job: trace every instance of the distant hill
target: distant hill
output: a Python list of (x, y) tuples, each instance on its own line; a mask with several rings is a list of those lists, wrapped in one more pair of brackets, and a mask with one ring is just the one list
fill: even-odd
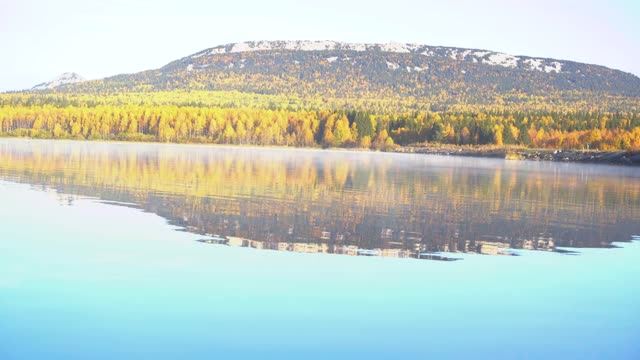
[(86, 80), (83, 77), (76, 73), (72, 72), (68, 72), (62, 74), (54, 79), (47, 82), (36, 85), (31, 90), (39, 90), (52, 89), (64, 85), (72, 84), (81, 82)]
[(542, 96), (557, 92), (579, 94), (584, 92), (620, 96), (640, 97), (640, 78), (632, 74), (599, 66), (562, 60), (525, 56), (514, 56), (493, 51), (412, 44), (389, 43), (385, 44), (358, 44), (329, 41), (257, 41), (216, 46), (172, 62), (159, 69), (89, 81), (60, 87), (58, 91), (81, 92), (108, 91), (159, 91), (179, 89), (196, 90), (232, 90), (265, 94), (289, 94), (347, 98), (360, 97), (380, 98), (397, 97), (413, 97), (441, 103), (484, 103), (504, 94)]

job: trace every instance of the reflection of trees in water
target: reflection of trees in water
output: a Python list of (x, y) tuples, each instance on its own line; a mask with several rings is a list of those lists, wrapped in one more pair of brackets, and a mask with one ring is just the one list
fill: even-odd
[[(274, 244), (285, 242), (294, 243), (327, 244), (333, 249), (349, 246), (370, 249), (401, 249), (413, 251), (452, 251), (498, 253), (505, 247), (549, 250), (558, 247), (604, 247), (614, 241), (625, 241), (638, 229), (637, 220), (640, 216), (640, 182), (638, 178), (594, 176), (585, 171), (572, 173), (555, 171), (517, 171), (501, 165), (497, 169), (431, 164), (423, 159), (377, 154), (356, 154), (264, 149), (257, 150), (183, 147), (68, 144), (37, 143), (20, 149), (5, 145), (0, 147), (1, 167), (4, 174), (32, 184), (49, 184), (66, 193), (98, 196), (103, 199), (139, 203), (141, 207), (197, 232), (226, 235)], [(462, 163), (473, 165), (474, 159)]]

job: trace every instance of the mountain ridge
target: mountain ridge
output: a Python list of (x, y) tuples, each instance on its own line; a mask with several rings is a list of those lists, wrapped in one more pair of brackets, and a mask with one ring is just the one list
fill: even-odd
[(290, 95), (309, 97), (329, 96), (335, 98), (403, 98), (412, 97), (424, 102), (448, 104), (458, 103), (481, 104), (503, 96), (546, 96), (560, 93), (574, 98), (576, 93), (591, 93), (640, 98), (640, 78), (632, 74), (598, 65), (586, 64), (573, 61), (521, 55), (516, 56), (488, 50), (392, 42), (380, 44), (352, 43), (327, 40), (294, 40), (290, 41), (247, 41), (214, 46), (168, 63), (160, 68), (131, 74), (122, 74), (103, 79), (59, 86), (56, 91), (89, 93), (93, 92), (197, 90), (239, 91), (248, 93)]
[[(512, 55), (492, 50), (430, 45), (414, 43), (402, 43), (393, 41), (386, 43), (355, 43), (330, 40), (294, 40), (290, 41), (282, 40), (271, 41), (267, 40), (258, 41), (248, 41), (219, 45), (199, 51), (187, 57), (194, 58), (210, 55), (219, 55), (227, 53), (235, 53), (278, 50), (309, 51), (334, 51), (338, 50), (353, 51), (367, 51), (376, 50), (389, 53), (410, 53), (431, 56), (449, 57), (455, 60), (465, 61), (467, 57), (472, 62), (481, 62), (491, 65), (498, 65), (506, 67), (517, 67), (518, 61), (523, 59), (523, 69), (561, 73), (563, 64), (559, 61), (574, 63), (580, 63), (574, 61), (524, 55)], [(602, 66), (594, 64), (585, 65)], [(446, 55), (442, 54), (443, 50)]]

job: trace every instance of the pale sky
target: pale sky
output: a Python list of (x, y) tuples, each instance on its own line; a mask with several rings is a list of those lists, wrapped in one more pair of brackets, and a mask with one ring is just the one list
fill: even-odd
[(485, 49), (520, 55), (555, 58), (602, 65), (640, 75), (640, 0), (591, 1), (535, 0), (520, 4), (516, 1), (493, 0), (475, 1), (470, 0), (430, 1), (407, 0), (379, 1), (358, 1), (336, 0), (310, 1), (272, 0), (268, 1), (130, 0), (0, 0), (0, 91), (25, 89), (56, 77), (64, 72), (76, 72), (89, 79), (158, 68), (172, 61), (216, 45), (252, 40), (328, 40), (373, 43), (397, 42)]

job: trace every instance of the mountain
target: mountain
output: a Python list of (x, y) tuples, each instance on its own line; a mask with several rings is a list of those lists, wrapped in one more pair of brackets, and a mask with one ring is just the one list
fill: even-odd
[(492, 51), (411, 44), (357, 44), (329, 41), (261, 41), (221, 45), (200, 51), (153, 70), (61, 85), (74, 76), (38, 86), (35, 91), (0, 94), (0, 135), (55, 138), (298, 146), (353, 147), (391, 150), (397, 146), (429, 142), (463, 145), (516, 145), (535, 148), (623, 150), (640, 149), (640, 79), (634, 75), (600, 66), (547, 58), (510, 55)]
[(232, 90), (263, 94), (289, 94), (306, 97), (355, 98), (413, 98), (433, 103), (485, 103), (499, 96), (547, 96), (558, 92), (565, 97), (576, 97), (585, 92), (611, 96), (640, 97), (640, 78), (632, 74), (600, 66), (547, 58), (513, 55), (485, 50), (397, 43), (377, 44), (359, 44), (330, 41), (258, 41), (235, 43), (213, 47), (172, 62), (159, 69), (123, 75), (63, 87), (59, 90), (73, 92), (188, 90)]
[(31, 90), (37, 90), (52, 89), (64, 85), (72, 84), (82, 82), (86, 80), (83, 77), (76, 73), (72, 72), (71, 73), (67, 72), (62, 74), (54, 79), (47, 82), (36, 85)]

